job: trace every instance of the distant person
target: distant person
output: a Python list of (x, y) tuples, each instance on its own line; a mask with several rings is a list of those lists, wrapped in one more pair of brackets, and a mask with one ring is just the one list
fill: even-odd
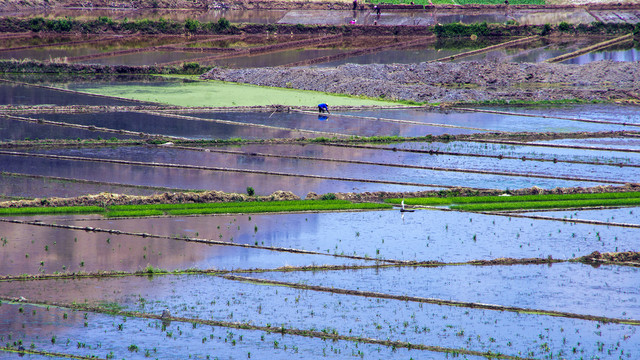
[(506, 6), (507, 5), (508, 7), (509, 3), (509, 0), (505, 0), (504, 2)]
[(319, 113), (325, 113), (323, 112), (330, 113), (327, 105), (326, 103), (322, 103), (318, 105)]
[(357, 0), (354, 0), (353, 3), (353, 10), (357, 10), (357, 6), (358, 4)]

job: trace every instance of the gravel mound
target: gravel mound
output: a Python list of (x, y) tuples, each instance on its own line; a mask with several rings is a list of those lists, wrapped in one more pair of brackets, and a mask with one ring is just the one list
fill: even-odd
[(284, 68), (213, 69), (202, 78), (260, 85), (309, 90), (392, 99), (434, 103), (438, 102), (503, 100), (551, 100), (566, 99), (605, 100), (612, 98), (636, 98), (640, 85), (640, 67), (638, 62), (622, 62), (600, 61), (582, 65), (483, 62), (444, 63), (344, 65), (330, 68), (312, 68), (306, 67)]

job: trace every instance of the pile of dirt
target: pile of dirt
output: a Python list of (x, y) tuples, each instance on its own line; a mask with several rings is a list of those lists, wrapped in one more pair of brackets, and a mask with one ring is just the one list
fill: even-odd
[(595, 251), (588, 255), (578, 258), (578, 260), (585, 263), (592, 264), (612, 263), (629, 265), (636, 266), (640, 266), (640, 252), (633, 251), (621, 252), (614, 252), (602, 253)]
[(433, 103), (502, 100), (518, 100), (535, 101), (569, 99), (602, 100), (640, 98), (640, 68), (637, 63), (629, 62), (598, 61), (583, 65), (516, 63), (480, 61), (454, 63), (384, 64), (370, 64), (364, 65), (350, 64), (326, 68), (264, 68), (230, 69), (215, 68), (202, 76), (202, 78), (260, 85), (319, 91), (391, 99)]
[[(456, 187), (446, 190), (430, 190), (411, 192), (388, 192), (384, 191), (355, 193), (334, 193), (336, 199), (358, 202), (372, 202), (381, 201), (385, 199), (398, 198), (437, 197), (466, 196), (496, 196), (505, 194), (514, 195), (560, 194), (596, 193), (613, 192), (627, 192), (640, 191), (640, 185), (636, 184), (627, 184), (623, 186), (606, 186), (602, 185), (586, 188), (582, 187), (543, 189), (535, 186), (530, 188), (517, 189), (513, 190), (503, 190), (495, 189), (479, 190), (471, 188), (460, 187)], [(312, 192), (306, 196), (306, 199), (320, 200), (323, 196)]]
[(300, 200), (298, 196), (288, 191), (277, 191), (267, 196), (249, 196), (245, 194), (227, 193), (220, 191), (206, 191), (204, 192), (185, 192), (165, 193), (147, 196), (126, 195), (109, 193), (103, 193), (92, 195), (86, 195), (69, 198), (46, 198), (30, 200), (21, 200), (0, 202), (0, 208), (16, 207), (61, 206), (99, 206), (122, 205), (157, 204), (196, 203), (230, 202), (239, 201), (267, 201)]

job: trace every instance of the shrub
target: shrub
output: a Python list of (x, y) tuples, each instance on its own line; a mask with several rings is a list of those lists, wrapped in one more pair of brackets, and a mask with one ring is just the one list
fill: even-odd
[(220, 31), (228, 29), (230, 26), (230, 21), (223, 17), (222, 17), (218, 20), (217, 25), (218, 23), (218, 30), (220, 30)]
[(44, 30), (45, 24), (45, 20), (41, 17), (35, 17), (37, 18), (30, 19), (29, 22), (29, 27), (31, 31), (38, 32)]
[(253, 187), (248, 187), (247, 186), (246, 191), (249, 196), (253, 196), (255, 193), (255, 191)]
[(560, 22), (558, 26), (558, 30), (565, 32), (570, 30), (572, 29), (572, 25), (568, 23), (563, 21), (564, 22)]
[(200, 26), (200, 25), (199, 21), (191, 19), (186, 19), (185, 21), (185, 25), (184, 25), (186, 30), (193, 33), (197, 32), (197, 31)]
[(321, 198), (321, 200), (334, 200), (336, 199), (336, 195), (333, 193), (326, 193), (328, 194), (324, 194)]

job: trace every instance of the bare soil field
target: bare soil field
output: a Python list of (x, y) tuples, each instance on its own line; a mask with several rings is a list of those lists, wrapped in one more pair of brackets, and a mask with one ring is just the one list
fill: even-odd
[(202, 78), (244, 83), (348, 94), (432, 103), (462, 101), (519, 100), (535, 101), (546, 100), (573, 99), (595, 100), (640, 99), (640, 68), (634, 63), (621, 63), (603, 61), (583, 65), (543, 64), (523, 64), (491, 62), (435, 63), (379, 65), (358, 65), (350, 64), (333, 68), (293, 68), (213, 69)]

